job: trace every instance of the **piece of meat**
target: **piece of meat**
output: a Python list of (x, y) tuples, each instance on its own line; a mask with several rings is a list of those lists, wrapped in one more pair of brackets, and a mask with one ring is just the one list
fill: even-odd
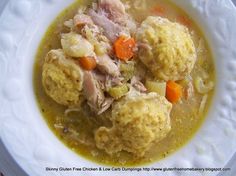
[(99, 111), (98, 110), (98, 115), (101, 114), (111, 107), (112, 103), (114, 102), (114, 98), (108, 97), (109, 98), (105, 98), (104, 102), (103, 102)]
[(87, 102), (90, 107), (94, 112), (98, 112), (101, 106), (105, 99), (104, 93), (102, 91), (97, 81), (94, 77), (92, 72), (86, 71), (84, 73), (84, 83), (83, 85), (84, 95), (87, 100)]
[(74, 26), (81, 27), (79, 26), (83, 26), (87, 24), (93, 24), (93, 22), (90, 16), (83, 14), (79, 14), (75, 15), (75, 16), (73, 20)]
[(131, 85), (138, 91), (142, 92), (143, 93), (147, 91), (147, 89), (140, 80), (137, 76), (134, 76), (131, 80)]
[(110, 75), (114, 77), (118, 77), (120, 74), (119, 68), (118, 67), (108, 55), (106, 54), (107, 55), (99, 56), (98, 55), (97, 62), (97, 68), (103, 73), (109, 74)]
[(192, 82), (187, 83), (189, 84), (184, 88), (184, 96), (186, 100), (188, 100), (193, 96), (194, 92), (194, 88)]
[(93, 73), (95, 74), (93, 74), (95, 79), (97, 80), (99, 84), (101, 89), (104, 90), (106, 89), (105, 84), (106, 86), (106, 75), (105, 75), (99, 71), (95, 70), (94, 71)]
[(88, 105), (89, 105), (92, 110), (93, 111), (99, 115), (100, 114), (104, 112), (110, 107), (114, 100), (113, 98), (106, 98), (98, 81), (96, 78), (100, 78), (98, 76), (94, 76), (97, 74), (87, 71), (85, 71), (84, 74), (84, 82), (83, 87), (84, 91), (84, 95), (87, 100)]
[(122, 81), (125, 79), (122, 77), (112, 77), (111, 80), (112, 86), (122, 85)]
[(99, 0), (98, 5), (98, 13), (104, 14), (106, 17), (115, 23), (116, 23), (127, 29), (124, 30), (126, 30), (125, 34), (135, 33), (137, 27), (135, 22), (132, 18), (126, 11), (124, 4), (119, 0)]
[(107, 17), (111, 20), (116, 23), (122, 24), (125, 18), (126, 19), (127, 19), (127, 15), (125, 11), (125, 7), (123, 3), (119, 0), (99, 0), (98, 4), (99, 8), (99, 10), (103, 11)]
[(99, 26), (103, 28), (104, 29), (104, 33), (107, 38), (112, 42), (116, 42), (115, 41), (122, 32), (123, 30), (121, 26), (115, 23), (109, 19), (108, 18), (104, 13), (98, 13), (96, 12), (92, 9), (91, 8), (88, 12), (88, 13), (91, 17), (94, 23)]
[(106, 76), (105, 86), (106, 90), (110, 89), (112, 87), (122, 85), (123, 78), (121, 77), (113, 77), (109, 75)]

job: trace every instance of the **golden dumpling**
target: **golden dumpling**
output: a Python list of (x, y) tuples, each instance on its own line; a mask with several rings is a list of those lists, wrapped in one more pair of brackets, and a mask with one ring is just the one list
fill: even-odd
[(98, 148), (103, 149), (108, 153), (112, 154), (123, 150), (134, 154), (137, 156), (143, 156), (148, 149), (152, 146), (152, 144), (161, 140), (166, 136), (171, 129), (170, 120), (170, 113), (172, 106), (164, 97), (159, 95), (155, 93), (150, 93), (148, 94), (140, 94), (136, 96), (128, 96), (115, 104), (112, 109), (112, 116), (111, 120), (113, 125), (112, 128), (101, 127), (97, 130), (95, 134), (95, 138), (96, 144)]
[(139, 57), (140, 59), (152, 73), (156, 79), (168, 81), (169, 80), (179, 80), (184, 79), (188, 75), (189, 75), (193, 68), (196, 60), (196, 52), (195, 47), (190, 34), (187, 28), (180, 24), (172, 22), (165, 18), (157, 17), (150, 16), (142, 23), (136, 35), (137, 39), (140, 44)]
[(74, 63), (74, 61), (69, 58), (65, 56), (63, 50), (59, 49), (57, 50), (52, 50), (47, 54), (43, 67), (42, 78), (42, 82), (45, 90), (48, 95), (54, 100), (58, 103), (67, 106), (76, 106), (80, 104), (81, 100), (83, 77), (83, 73), (78, 65)]

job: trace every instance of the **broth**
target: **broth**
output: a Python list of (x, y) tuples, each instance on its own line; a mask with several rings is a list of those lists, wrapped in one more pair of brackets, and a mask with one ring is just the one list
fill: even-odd
[[(101, 124), (91, 121), (94, 117), (86, 117), (91, 115), (90, 114), (75, 112), (70, 113), (67, 117), (64, 112), (67, 108), (54, 102), (49, 96), (47, 96), (42, 85), (42, 67), (45, 56), (52, 49), (57, 49), (61, 47), (60, 42), (60, 34), (69, 31), (63, 26), (63, 22), (73, 17), (80, 5), (86, 6), (91, 4), (92, 1), (82, 0), (81, 1), (77, 1), (62, 12), (49, 27), (38, 49), (35, 62), (34, 71), (34, 87), (36, 96), (42, 115), (51, 129), (62, 142), (71, 149), (80, 155), (96, 162), (108, 165), (114, 165), (118, 166), (122, 165), (127, 166), (139, 165), (159, 160), (164, 158), (174, 152), (189, 141), (199, 128), (205, 118), (210, 105), (213, 94), (213, 90), (208, 94), (206, 107), (203, 113), (199, 116), (199, 107), (202, 101), (203, 95), (196, 93), (194, 95), (190, 100), (184, 100), (180, 103), (174, 104), (171, 114), (171, 124), (172, 128), (168, 136), (158, 143), (158, 148), (156, 144), (147, 152), (143, 158), (137, 158), (126, 152), (120, 152), (111, 156), (96, 147), (94, 143), (94, 132)], [(165, 0), (144, 0), (139, 1), (138, 9), (134, 7), (134, 1), (128, 0), (122, 1), (131, 5), (131, 10), (127, 11), (139, 22), (142, 22), (147, 16), (154, 15), (160, 15), (165, 17), (172, 21), (181, 22), (188, 26), (188, 27), (191, 32), (195, 46), (199, 46), (199, 41), (204, 47), (204, 52), (198, 54), (198, 60), (191, 74), (194, 78), (199, 72), (199, 68), (203, 66), (210, 76), (209, 79), (215, 82), (214, 73), (214, 66), (212, 56), (202, 33), (193, 21), (179, 8)], [(204, 64), (199, 63), (204, 59)], [(103, 114), (109, 116), (109, 112)]]

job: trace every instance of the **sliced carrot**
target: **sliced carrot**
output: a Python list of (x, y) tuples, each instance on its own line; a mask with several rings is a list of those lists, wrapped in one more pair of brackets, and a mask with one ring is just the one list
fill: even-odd
[(159, 6), (156, 6), (150, 11), (154, 14), (160, 16), (164, 16), (166, 12), (166, 10), (163, 6), (157, 5)]
[(179, 15), (178, 17), (177, 15), (177, 21), (182, 24), (186, 26), (187, 27), (191, 27), (191, 21), (188, 17), (183, 15)]
[(134, 38), (128, 38), (124, 36), (121, 36), (115, 41), (114, 46), (115, 53), (118, 59), (119, 58), (121, 60), (125, 60), (125, 61), (130, 59), (134, 56), (134, 52), (135, 44), (136, 44)]
[(86, 70), (92, 70), (96, 67), (97, 63), (96, 65), (96, 60), (92, 57), (83, 57), (79, 59), (79, 62), (82, 68)]
[(167, 82), (166, 91), (166, 96), (167, 100), (171, 102), (171, 103), (175, 103), (179, 101), (182, 96), (182, 86), (178, 84), (173, 81), (169, 81)]

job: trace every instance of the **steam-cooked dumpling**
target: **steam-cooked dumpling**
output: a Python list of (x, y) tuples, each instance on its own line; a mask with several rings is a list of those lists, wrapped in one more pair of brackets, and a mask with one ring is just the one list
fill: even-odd
[(148, 149), (152, 146), (152, 144), (159, 141), (165, 137), (171, 129), (170, 120), (169, 116), (172, 106), (165, 98), (155, 93), (150, 93), (148, 94), (140, 94), (136, 96), (128, 96), (115, 104), (112, 110), (112, 117), (111, 119), (113, 124), (112, 128), (101, 127), (96, 131), (95, 136), (96, 144), (98, 148), (103, 149), (108, 153), (112, 154), (123, 150), (130, 152), (138, 156), (143, 156)]
[(74, 61), (70, 58), (66, 57), (63, 51), (64, 50), (59, 49), (57, 50), (51, 50), (47, 55), (43, 66), (42, 81), (45, 90), (48, 95), (54, 100), (58, 103), (67, 106), (77, 106), (80, 104), (81, 100), (81, 95), (83, 79), (83, 73), (78, 65), (74, 63)]
[(147, 67), (153, 74), (157, 79), (168, 81), (169, 80), (180, 80), (185, 78), (185, 76), (189, 75), (193, 68), (196, 60), (196, 51), (190, 34), (187, 28), (180, 24), (172, 22), (167, 19), (159, 17), (154, 17), (150, 16), (142, 23), (140, 28), (139, 28), (136, 36), (138, 41), (141, 45), (139, 52), (139, 58)]

